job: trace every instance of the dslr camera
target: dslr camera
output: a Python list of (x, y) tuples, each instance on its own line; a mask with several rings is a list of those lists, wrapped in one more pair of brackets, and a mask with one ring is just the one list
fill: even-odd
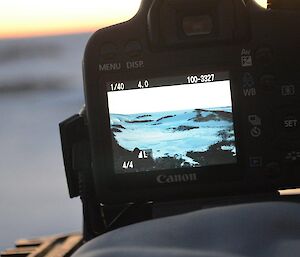
[(226, 196), (230, 198), (268, 194), (277, 195), (278, 190), (300, 187), (300, 32), (297, 27), (300, 23), (300, 1), (270, 1), (268, 9), (263, 9), (252, 0), (143, 0), (137, 14), (129, 21), (98, 30), (89, 40), (84, 54), (83, 67), (85, 101), (86, 105), (81, 113), (73, 116), (60, 124), (63, 153), (67, 180), (71, 197), (81, 196), (83, 202), (86, 238), (92, 237), (112, 228), (149, 218), (149, 210), (156, 203), (192, 202), (196, 199), (220, 198)]

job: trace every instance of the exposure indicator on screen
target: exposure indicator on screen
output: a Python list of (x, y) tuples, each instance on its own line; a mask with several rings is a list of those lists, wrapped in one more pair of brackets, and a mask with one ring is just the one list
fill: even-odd
[(187, 168), (192, 168), (225, 164), (236, 163), (236, 151), (234, 127), (232, 113), (232, 100), (228, 73), (217, 73), (158, 78), (147, 80), (142, 80), (122, 82), (111, 82), (107, 84), (108, 90), (108, 100), (112, 138), (115, 173), (142, 172), (150, 172), (156, 170), (161, 170)]

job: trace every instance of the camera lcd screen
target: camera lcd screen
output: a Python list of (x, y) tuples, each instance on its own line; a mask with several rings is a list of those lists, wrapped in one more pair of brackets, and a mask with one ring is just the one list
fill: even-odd
[(153, 171), (188, 168), (196, 168), (208, 166), (230, 164), (236, 163), (236, 151), (235, 136), (232, 109), (232, 100), (229, 75), (228, 71), (216, 73), (198, 74), (126, 81), (107, 82), (107, 89), (108, 102), (112, 140), (112, 147), (115, 173), (149, 172)]

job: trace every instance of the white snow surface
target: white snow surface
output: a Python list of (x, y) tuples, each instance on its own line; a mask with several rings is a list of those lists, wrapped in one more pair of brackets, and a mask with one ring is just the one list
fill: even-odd
[[(231, 130), (232, 137), (227, 139), (234, 142), (233, 121), (221, 119), (208, 119), (201, 122), (195, 121), (196, 116), (199, 111), (193, 110), (181, 110), (183, 111), (164, 112), (133, 114), (129, 115), (115, 114), (111, 114), (111, 126), (122, 127), (119, 132), (114, 133), (116, 139), (120, 146), (132, 152), (135, 148), (142, 149), (151, 149), (154, 160), (155, 159), (166, 156), (178, 156), (192, 165), (197, 163), (187, 156), (187, 152), (205, 152), (213, 145), (222, 141), (222, 138), (217, 134), (223, 130)], [(221, 107), (219, 108), (214, 108), (201, 111), (202, 118), (215, 114), (211, 111), (223, 111), (228, 113), (232, 113), (232, 107)], [(234, 145), (228, 149), (223, 148), (223, 150), (231, 150), (234, 154), (235, 150)]]
[(13, 246), (14, 241), (19, 238), (27, 238), (81, 230), (81, 208), (79, 199), (69, 199), (62, 157), (58, 124), (65, 119), (78, 112), (84, 103), (83, 98), (81, 65), (84, 48), (89, 36), (88, 34), (14, 40), (0, 40), (0, 138), (1, 142), (0, 153), (0, 250)]

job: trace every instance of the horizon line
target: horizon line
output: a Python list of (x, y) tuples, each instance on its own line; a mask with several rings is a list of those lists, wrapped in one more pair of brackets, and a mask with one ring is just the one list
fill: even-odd
[(69, 29), (60, 30), (38, 31), (26, 32), (6, 34), (0, 34), (0, 40), (9, 40), (20, 39), (37, 38), (52, 37), (68, 35), (85, 34), (91, 34), (102, 28), (106, 27), (108, 25), (104, 24), (106, 25), (98, 26), (92, 26), (87, 28)]

